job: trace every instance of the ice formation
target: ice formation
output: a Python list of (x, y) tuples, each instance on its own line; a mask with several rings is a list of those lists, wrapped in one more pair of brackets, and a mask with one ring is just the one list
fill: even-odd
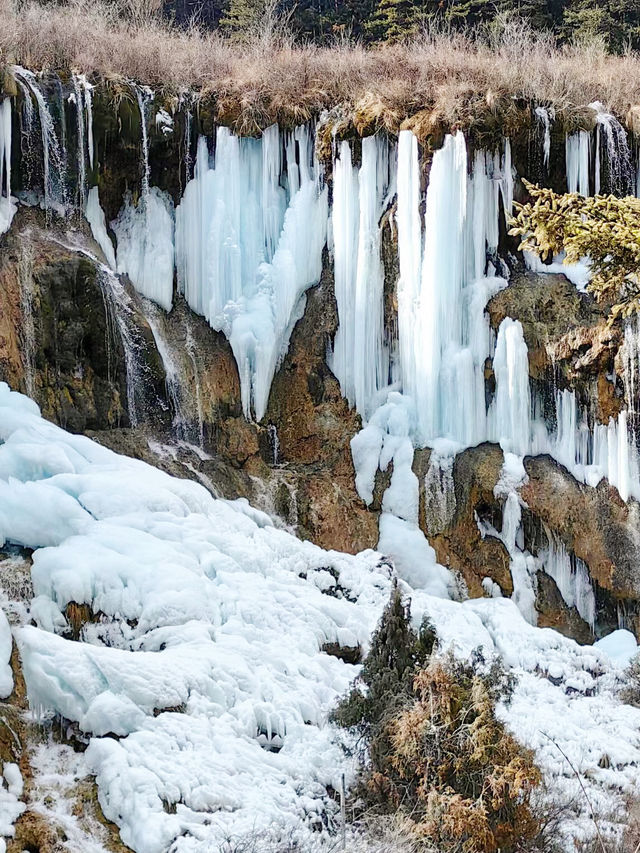
[(0, 699), (5, 699), (10, 695), (13, 689), (13, 678), (10, 664), (10, 660), (12, 649), (12, 637), (10, 627), (7, 619), (4, 613), (0, 611)]
[(543, 152), (543, 161), (544, 167), (548, 169), (550, 160), (551, 142), (551, 127), (552, 115), (549, 109), (544, 107), (538, 106), (535, 110), (535, 114), (538, 121), (541, 125), (543, 130), (543, 142), (542, 146)]
[(115, 271), (117, 267), (115, 254), (112, 242), (108, 234), (104, 212), (100, 204), (98, 187), (94, 186), (88, 192), (85, 211), (85, 215), (91, 229), (94, 238), (100, 247), (110, 268)]
[[(169, 195), (154, 187), (142, 193), (136, 205), (128, 195), (116, 220), (111, 225), (117, 239), (117, 266), (118, 272), (127, 274), (138, 291), (161, 306), (167, 311), (171, 310), (173, 298), (174, 258), (174, 217), (173, 204)], [(103, 241), (104, 237), (98, 230)]]
[[(325, 789), (353, 770), (326, 718), (331, 705), (352, 680), (357, 668), (323, 651), (324, 643), (365, 646), (391, 589), (392, 568), (373, 551), (351, 556), (322, 550), (273, 527), (268, 518), (244, 502), (219, 501), (194, 482), (175, 479), (139, 461), (126, 458), (42, 420), (34, 403), (0, 384), (0, 541), (33, 548), (31, 617), (38, 625), (15, 628), (30, 700), (42, 712), (58, 712), (92, 736), (84, 758), (96, 777), (104, 814), (119, 825), (123, 841), (139, 853), (211, 851), (226, 838), (262, 837), (279, 832), (308, 850), (323, 849), (322, 814), (331, 827), (335, 808)], [(429, 594), (443, 569), (433, 562), (430, 570), (404, 583), (417, 623), (426, 612), (436, 627), (442, 647), (466, 659), (479, 647), (488, 661), (497, 654), (519, 679), (513, 702), (499, 711), (512, 731), (532, 748), (550, 783), (563, 795), (574, 794), (575, 780), (553, 740), (580, 770), (595, 808), (621, 820), (624, 794), (637, 790), (640, 774), (640, 712), (615, 698), (618, 669), (610, 658), (632, 653), (626, 636), (613, 636), (602, 649), (582, 647), (551, 630), (528, 627), (514, 603), (500, 597), (459, 603)], [(64, 639), (64, 609), (70, 601), (88, 604), (102, 618), (85, 626), (79, 641)], [(9, 787), (0, 796), (20, 810), (17, 776), (5, 765), (3, 772)], [(503, 480), (507, 492), (521, 476), (521, 463), (508, 455)], [(416, 511), (410, 501), (385, 517), (393, 529)], [(591, 820), (577, 813), (569, 834), (589, 835)], [(502, 533), (517, 546), (518, 532), (506, 521)], [(422, 552), (429, 546), (410, 535), (407, 546)]]
[(590, 195), (590, 170), (591, 148), (591, 135), (585, 131), (579, 131), (566, 137), (566, 167), (568, 190), (572, 193), (579, 193), (585, 197)]
[(194, 177), (188, 184), (176, 213), (176, 257), (179, 288), (192, 308), (206, 317), (214, 328), (223, 331), (230, 342), (239, 369), (244, 414), (261, 420), (266, 410), (271, 382), (280, 358), (284, 355), (301, 296), (320, 279), (328, 216), (327, 190), (322, 185), (320, 166), (314, 156), (312, 128), (304, 126), (283, 134), (275, 125), (265, 131), (259, 140), (235, 137), (227, 128), (217, 128), (214, 159), (210, 158), (206, 138), (200, 137)]
[(11, 196), (11, 102), (9, 97), (3, 99), (0, 105), (0, 235), (8, 230), (11, 224), (16, 208)]
[(375, 408), (378, 392), (387, 387), (390, 381), (389, 348), (385, 339), (383, 298), (384, 276), (381, 253), (381, 230), (379, 222), (395, 189), (393, 185), (393, 153), (386, 138), (373, 135), (362, 140), (362, 162), (359, 169), (353, 166), (350, 143), (342, 141), (334, 167), (332, 222), (335, 291), (338, 310), (339, 325), (328, 363), (340, 382), (342, 393), (366, 419)]

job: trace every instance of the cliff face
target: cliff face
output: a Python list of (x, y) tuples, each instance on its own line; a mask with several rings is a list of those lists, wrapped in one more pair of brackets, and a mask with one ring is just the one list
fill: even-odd
[[(375, 361), (393, 394), (401, 388), (402, 337), (407, 324), (406, 299), (401, 283), (403, 214), (391, 143), (376, 149), (378, 194), (368, 226), (364, 210), (370, 154), (358, 133), (373, 129), (362, 114), (341, 122), (330, 116), (312, 141), (325, 167), (310, 155), (305, 167), (304, 136), (278, 137), (270, 148), (219, 134), (209, 148), (231, 147), (244, 200), (237, 221), (248, 215), (257, 180), (252, 172), (246, 189), (242, 162), (283, 169), (270, 188), (282, 227), (315, 216), (323, 203), (333, 211), (328, 247), (320, 245), (318, 275), (309, 277), (273, 340), (273, 371), (264, 416), (256, 420), (246, 395), (247, 372), (254, 371), (266, 344), (253, 327), (233, 326), (243, 310), (266, 290), (270, 276), (228, 301), (223, 319), (209, 308), (207, 292), (197, 313), (177, 257), (179, 293), (169, 279), (170, 312), (144, 296), (134, 265), (122, 272), (122, 240), (151, 242), (150, 229), (127, 236), (117, 221), (126, 198), (148, 217), (158, 190), (172, 227), (198, 155), (198, 135), (215, 133), (211, 110), (151, 97), (139, 87), (97, 81), (91, 92), (91, 125), (77, 123), (72, 110), (60, 111), (55, 78), (39, 81), (53, 121), (65, 129), (64, 185), (43, 173), (37, 155), (14, 142), (36, 127), (28, 117), (29, 87), (23, 81), (13, 98), (12, 189), (25, 204), (44, 191), (45, 210), (21, 206), (3, 240), (0, 267), (0, 378), (36, 399), (46, 417), (74, 432), (85, 432), (118, 451), (149, 460), (181, 476), (197, 478), (214, 492), (230, 499), (245, 497), (321, 547), (355, 552), (378, 546), (380, 514), (389, 511), (389, 492), (402, 462), (396, 451), (382, 452), (369, 505), (357, 484), (350, 440), (380, 415), (355, 405), (349, 390), (350, 370), (368, 371)], [(504, 321), (518, 321), (527, 350), (533, 442), (524, 449), (524, 476), (513, 488), (522, 509), (517, 551), (534, 559), (531, 581), (539, 621), (585, 642), (623, 623), (640, 633), (640, 530), (636, 500), (602, 478), (597, 485), (579, 473), (595, 459), (546, 454), (551, 440), (535, 446), (535, 424), (545, 424), (545, 436), (560, 434), (559, 395), (579, 413), (571, 427), (576, 433), (607, 429), (623, 414), (635, 432), (636, 401), (628, 386), (628, 347), (622, 327), (607, 325), (607, 311), (561, 275), (527, 271), (507, 231), (503, 214), (510, 196), (524, 197), (518, 174), (566, 189), (565, 126), (554, 125), (546, 157), (545, 127), (526, 104), (509, 124), (510, 147), (496, 144), (506, 131), (494, 112), (468, 141), (469, 170), (481, 170), (491, 194), (479, 262), (482, 276), (496, 272), (509, 277), (508, 286), (490, 284), (479, 313), (460, 325), (476, 322), (487, 342), (487, 355), (476, 366), (482, 387), (479, 401), (488, 420), (498, 408), (500, 369), (496, 364)], [(415, 438), (410, 484), (417, 483), (415, 521), (435, 551), (438, 562), (455, 572), (468, 596), (517, 593), (513, 572), (514, 548), (505, 535), (504, 435), (489, 427), (473, 441), (460, 442), (446, 459)], [(375, 263), (355, 280), (354, 289), (377, 286), (376, 340), (361, 362), (339, 361), (339, 339), (347, 327), (343, 283), (368, 245)], [(416, 115), (410, 124), (421, 156), (417, 191), (429, 193), (435, 150), (445, 137), (434, 116)], [(571, 583), (579, 566), (587, 566), (595, 604), (593, 620), (582, 613), (562, 586), (564, 575), (548, 568), (551, 552)], [(80, 214), (90, 185), (98, 189), (105, 230), (92, 232)], [(293, 171), (303, 185), (306, 167), (315, 172), (308, 186), (316, 208), (294, 209)], [(353, 337), (369, 331), (371, 295), (352, 315)], [(218, 176), (200, 161), (195, 174), (223, 205)], [(298, 233), (286, 247), (300, 266), (313, 251)], [(216, 221), (214, 213), (198, 237), (198, 253), (210, 252)], [(118, 236), (118, 276), (103, 263), (105, 247)], [(281, 310), (277, 288), (256, 313)], [(67, 200), (67, 217), (45, 202), (51, 193)], [(424, 330), (416, 335), (415, 353), (427, 349), (432, 338)], [(593, 132), (594, 116), (586, 114), (572, 131)], [(601, 174), (605, 182), (612, 166), (605, 160)], [(221, 245), (230, 246), (238, 235), (229, 233)], [(340, 228), (354, 241), (341, 245)], [(353, 197), (359, 198), (359, 209), (348, 208)], [(208, 288), (216, 274), (204, 271)], [(412, 521), (414, 509), (397, 517)], [(439, 275), (447, 276), (447, 254)]]

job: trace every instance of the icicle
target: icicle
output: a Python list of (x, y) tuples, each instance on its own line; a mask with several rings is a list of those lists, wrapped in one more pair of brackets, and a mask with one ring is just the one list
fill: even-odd
[(373, 136), (362, 140), (362, 164), (359, 172), (352, 168), (349, 142), (341, 143), (339, 156), (334, 165), (333, 223), (335, 288), (340, 323), (330, 358), (330, 366), (340, 381), (343, 394), (366, 419), (371, 412), (377, 392), (388, 384), (389, 354), (384, 342), (383, 313), (384, 272), (382, 267), (379, 223), (390, 181), (387, 140)]
[(106, 260), (112, 270), (116, 270), (116, 260), (113, 245), (107, 231), (104, 212), (100, 204), (98, 186), (93, 186), (88, 194), (85, 212), (86, 218), (91, 228), (94, 238), (102, 250)]
[(0, 235), (9, 229), (16, 210), (16, 207), (11, 197), (11, 103), (9, 98), (5, 98), (0, 104)]
[[(271, 381), (278, 362), (286, 350), (296, 307), (304, 291), (320, 279), (328, 213), (326, 189), (321, 188), (319, 163), (314, 158), (312, 138), (308, 127), (301, 127), (282, 138), (274, 127), (266, 132), (266, 137), (259, 140), (234, 137), (227, 128), (217, 128), (214, 167), (210, 166), (206, 139), (199, 139), (194, 178), (187, 185), (176, 214), (176, 250), (179, 286), (191, 308), (207, 317), (213, 327), (224, 332), (232, 345), (240, 376), (244, 412), (261, 420), (266, 408)], [(282, 146), (286, 155), (286, 181), (280, 159)], [(262, 205), (268, 195), (268, 212)]]
[(6, 97), (2, 102), (0, 106), (0, 197), (4, 194), (6, 198), (11, 198), (11, 103), (10, 98)]
[(523, 456), (529, 451), (531, 438), (531, 412), (529, 380), (528, 352), (520, 322), (507, 317), (502, 322), (499, 328), (493, 365), (496, 385), (495, 398), (492, 405), (492, 424), (494, 440), (499, 441), (504, 450)]
[(596, 606), (595, 596), (588, 568), (584, 562), (573, 555), (569, 555), (563, 542), (554, 535), (552, 531), (545, 529), (549, 545), (546, 550), (541, 553), (541, 560), (543, 571), (553, 579), (567, 607), (575, 607), (581, 617), (593, 630), (595, 626)]
[(589, 184), (591, 137), (585, 130), (566, 136), (566, 168), (568, 188), (570, 193), (578, 193), (586, 197), (590, 195)]
[(420, 259), (421, 235), (419, 216), (419, 174), (416, 140), (410, 132), (400, 133), (398, 156), (398, 233), (400, 272), (398, 291), (399, 344), (403, 389), (414, 401), (417, 414), (416, 443), (423, 444), (443, 437), (465, 447), (486, 439), (484, 364), (490, 354), (491, 336), (484, 310), (488, 298), (507, 282), (496, 278), (484, 278), (488, 268), (487, 255), (493, 256), (498, 246), (500, 197), (507, 212), (513, 201), (513, 174), (509, 142), (505, 140), (503, 156), (476, 151), (472, 178), (468, 180), (466, 144), (463, 135), (447, 136), (443, 147), (434, 154), (426, 198), (424, 256)]

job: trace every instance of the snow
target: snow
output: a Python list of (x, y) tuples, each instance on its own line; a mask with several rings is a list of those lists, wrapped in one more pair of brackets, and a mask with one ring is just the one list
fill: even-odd
[(607, 654), (610, 659), (620, 667), (627, 667), (633, 657), (638, 654), (638, 644), (634, 635), (629, 631), (624, 629), (620, 629), (594, 643), (594, 647)]
[(4, 851), (6, 847), (3, 837), (13, 838), (15, 832), (14, 823), (25, 809), (25, 805), (18, 799), (22, 796), (23, 786), (22, 776), (16, 763), (4, 762), (0, 776), (0, 850)]
[[(243, 502), (220, 502), (195, 482), (177, 480), (141, 462), (119, 456), (85, 437), (71, 435), (42, 419), (35, 404), (0, 383), (0, 523), (2, 539), (33, 548), (33, 616), (38, 624), (15, 627), (30, 703), (41, 714), (57, 712), (91, 735), (83, 761), (97, 779), (99, 800), (107, 818), (118, 823), (123, 841), (139, 853), (209, 851), (229, 836), (293, 837), (305, 850), (321, 849), (325, 835), (314, 830), (326, 820), (333, 826), (336, 808), (325, 787), (338, 785), (343, 771), (353, 779), (353, 765), (340, 748), (338, 734), (326, 721), (331, 706), (355, 676), (358, 668), (322, 651), (325, 642), (365, 648), (389, 594), (394, 572), (389, 560), (371, 551), (355, 556), (327, 552), (274, 527), (267, 516)], [(394, 557), (417, 624), (426, 612), (436, 627), (442, 647), (468, 659), (479, 646), (488, 660), (497, 654), (519, 679), (513, 703), (499, 710), (511, 730), (533, 749), (551, 784), (567, 792), (575, 781), (549, 736), (575, 761), (597, 806), (616, 811), (624, 794), (637, 790), (640, 771), (640, 712), (616, 699), (622, 648), (632, 650), (622, 634), (596, 647), (582, 647), (551, 630), (530, 627), (511, 600), (495, 597), (461, 603), (450, 600), (451, 580), (416, 525), (416, 483), (411, 481), (406, 430), (408, 413), (400, 394), (386, 411), (385, 430), (379, 425), (376, 464), (392, 462), (402, 484), (381, 524), (381, 549)], [(84, 625), (79, 642), (65, 639), (64, 609), (70, 601), (89, 604), (99, 620)], [(521, 459), (507, 454), (500, 487), (508, 495), (523, 478)], [(502, 534), (516, 554), (519, 537), (516, 518), (504, 521)], [(35, 762), (63, 760), (48, 744), (37, 753)], [(572, 832), (589, 834), (590, 818), (577, 814)], [(20, 806), (15, 795), (2, 788), (14, 815)], [(60, 793), (55, 806), (74, 829)], [(5, 781), (18, 791), (11, 768)]]

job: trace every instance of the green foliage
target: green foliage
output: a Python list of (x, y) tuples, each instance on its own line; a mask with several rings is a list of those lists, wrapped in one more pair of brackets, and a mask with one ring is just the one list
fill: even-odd
[(387, 749), (385, 727), (389, 718), (410, 701), (413, 695), (413, 680), (418, 667), (426, 662), (435, 642), (435, 634), (428, 621), (424, 621), (418, 634), (412, 629), (410, 619), (410, 606), (403, 602), (402, 595), (396, 583), (391, 592), (390, 599), (382, 615), (380, 623), (372, 638), (370, 651), (364, 661), (362, 671), (348, 695), (339, 703), (332, 716), (333, 720), (341, 726), (354, 730), (365, 739), (376, 762), (383, 760), (384, 753)]
[(224, 16), (220, 21), (221, 28), (229, 36), (242, 39), (251, 33), (255, 32), (265, 11), (265, 0), (230, 0), (229, 6)]
[[(424, 26), (434, 25), (451, 30), (490, 32), (492, 25), (506, 14), (519, 16), (535, 30), (550, 30), (559, 43), (602, 39), (611, 52), (620, 52), (629, 47), (640, 50), (640, 4), (635, 0), (280, 0), (278, 11), (290, 19), (292, 29), (298, 39), (325, 42), (335, 36), (345, 36), (369, 42), (398, 41), (412, 37)], [(165, 0), (165, 13), (180, 23), (186, 23), (194, 17), (206, 26), (218, 27), (235, 36), (255, 21), (260, 0)]]
[(409, 38), (417, 33), (419, 22), (419, 16), (418, 9), (412, 0), (379, 0), (372, 16), (365, 26), (365, 33), (375, 41), (398, 42)]
[(530, 752), (522, 747), (508, 733), (494, 712), (497, 701), (509, 701), (516, 683), (498, 662), (488, 668), (480, 653), (476, 653), (469, 665), (457, 661), (451, 656), (439, 659), (432, 654), (436, 635), (427, 621), (417, 634), (411, 627), (409, 608), (396, 585), (392, 591), (358, 680), (333, 713), (334, 721), (362, 735), (368, 748), (369, 760), (360, 777), (359, 795), (379, 813), (394, 813), (401, 829), (429, 849), (447, 850), (451, 853), (509, 853), (526, 849), (526, 844), (540, 837), (541, 826), (532, 809), (531, 796), (541, 779)]
[(620, 52), (629, 47), (636, 49), (640, 48), (640, 4), (635, 0), (573, 0), (564, 11), (561, 30), (562, 38), (567, 41), (588, 41), (595, 38), (601, 38), (612, 52)]
[(520, 248), (537, 253), (545, 260), (562, 251), (566, 252), (565, 263), (574, 263), (586, 256), (591, 259), (591, 280), (587, 288), (599, 301), (612, 304), (611, 322), (619, 317), (628, 317), (640, 310), (640, 200), (630, 197), (620, 199), (613, 196), (583, 197), (577, 194), (560, 195), (549, 189), (534, 186), (525, 181), (525, 185), (533, 200), (525, 205), (515, 204), (516, 214), (509, 234), (522, 237)]

